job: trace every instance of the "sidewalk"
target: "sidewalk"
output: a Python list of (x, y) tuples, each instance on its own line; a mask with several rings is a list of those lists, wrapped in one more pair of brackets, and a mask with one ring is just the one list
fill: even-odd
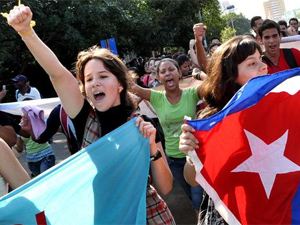
[[(176, 181), (174, 180), (173, 189), (167, 196), (162, 196), (168, 205), (175, 219), (177, 225), (184, 225), (197, 224), (196, 214), (192, 208), (191, 204), (192, 204), (182, 189)], [(56, 163), (58, 163), (70, 156), (65, 139), (65, 135), (58, 133), (54, 136), (52, 146), (55, 153), (56, 159)], [(28, 171), (28, 167), (26, 162), (25, 153), (23, 152), (18, 158), (23, 167)]]

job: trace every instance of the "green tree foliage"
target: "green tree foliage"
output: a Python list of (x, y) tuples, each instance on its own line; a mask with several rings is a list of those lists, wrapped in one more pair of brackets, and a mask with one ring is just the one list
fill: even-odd
[(207, 27), (206, 38), (209, 45), (211, 39), (215, 37), (221, 38), (220, 37), (220, 33), (223, 27), (222, 18), (221, 20), (220, 13), (221, 15), (220, 9), (220, 5), (218, 1), (219, 0), (213, 0), (209, 1), (201, 1), (201, 6), (200, 10), (202, 14), (202, 18), (203, 22)]
[(231, 12), (227, 14), (222, 16), (223, 26), (224, 27), (230, 27), (235, 29), (236, 31), (236, 35), (242, 35), (248, 33), (250, 33), (250, 20), (249, 20), (242, 14), (237, 14), (233, 12)]
[[(140, 55), (149, 57), (152, 50), (160, 50), (164, 47), (182, 47), (188, 50), (189, 41), (193, 36), (192, 26), (199, 21), (199, 10), (203, 16), (203, 22), (208, 26), (207, 35), (208, 40), (213, 36), (220, 36), (222, 21), (220, 17), (220, 8), (218, 0), (105, 0), (70, 0), (66, 1), (56, 0), (22, 0), (23, 4), (30, 6), (33, 12), (33, 18), (36, 22), (35, 31), (39, 36), (55, 53), (59, 59), (68, 69), (72, 70), (78, 52), (91, 46), (100, 44), (100, 40), (115, 37), (120, 57), (124, 57), (129, 52), (133, 51)], [(1, 17), (0, 22), (1, 31), (0, 36), (0, 78), (2, 82), (7, 84), (11, 78), (20, 73), (27, 75), (32, 85), (38, 87), (42, 93), (46, 97), (55, 95), (55, 91), (47, 86), (52, 86), (47, 75), (37, 64), (21, 39), (7, 24), (5, 19)], [(1, 0), (1, 12), (7, 12), (17, 4), (17, 0)]]
[(225, 42), (236, 35), (236, 30), (231, 27), (225, 27), (221, 32), (221, 41), (224, 42)]

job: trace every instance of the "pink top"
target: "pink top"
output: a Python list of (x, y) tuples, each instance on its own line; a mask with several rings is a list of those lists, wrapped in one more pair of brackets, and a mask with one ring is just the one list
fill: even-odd
[(145, 74), (143, 78), (143, 82), (145, 86), (148, 86), (151, 81), (153, 80), (149, 74)]

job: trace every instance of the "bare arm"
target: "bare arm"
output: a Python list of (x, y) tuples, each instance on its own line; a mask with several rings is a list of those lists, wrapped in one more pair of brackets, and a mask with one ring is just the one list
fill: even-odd
[(8, 19), (8, 23), (21, 35), (24, 42), (27, 46), (30, 51), (38, 62), (40, 64), (50, 77), (50, 79), (56, 91), (62, 102), (64, 108), (69, 116), (73, 118), (78, 114), (82, 107), (84, 103), (84, 99), (79, 89), (77, 81), (73, 76), (60, 62), (56, 56), (41, 40), (34, 32), (30, 24), (32, 17), (32, 13), (29, 7), (22, 5), (18, 6), (15, 6), (13, 10), (11, 10)]
[(156, 129), (154, 127), (150, 122), (145, 122), (142, 118), (138, 118), (136, 122), (136, 125), (144, 136), (149, 138), (150, 146), (150, 154), (151, 156), (156, 155), (157, 151), (161, 151), (162, 157), (154, 161), (151, 161), (151, 171), (153, 183), (154, 187), (161, 193), (165, 195), (169, 193), (171, 190), (173, 186), (173, 177), (168, 165), (163, 151), (157, 147), (162, 145), (158, 144), (158, 146), (155, 142)]
[(196, 176), (196, 172), (195, 167), (193, 163), (189, 157), (187, 157), (187, 160), (184, 167), (184, 177), (187, 182), (188, 183), (193, 187), (195, 187), (199, 185), (199, 183), (195, 180)]
[[(169, 193), (172, 190), (173, 186), (173, 176), (170, 169), (166, 159), (166, 157), (160, 141), (159, 143), (157, 143), (151, 147), (152, 151), (151, 152), (155, 149), (161, 153), (162, 157), (159, 159), (155, 161), (151, 161), (151, 171), (153, 183), (154, 187), (161, 193), (165, 195)], [(156, 152), (154, 154), (150, 153), (152, 157)]]
[(195, 40), (193, 39), (191, 39), (189, 43), (190, 57), (192, 61), (192, 63), (199, 67), (199, 65), (198, 61), (197, 56), (194, 49), (195, 44)]
[[(182, 132), (182, 134), (180, 136), (179, 148), (183, 153), (187, 155), (188, 153), (188, 151), (192, 151), (200, 146), (198, 146), (198, 141), (194, 135), (191, 133), (195, 131), (192, 127), (186, 124), (183, 124), (181, 128)], [(196, 173), (195, 168), (193, 163), (192, 162), (189, 157), (187, 157), (187, 161), (184, 168), (184, 176), (187, 182), (192, 186), (197, 186), (198, 184), (196, 180), (195, 181)]]
[(202, 71), (206, 72), (207, 60), (206, 55), (202, 41), (206, 31), (206, 26), (205, 26), (201, 23), (197, 23), (199, 24), (195, 24), (193, 28), (195, 39), (196, 53), (198, 61), (198, 63)]
[(130, 91), (131, 92), (136, 95), (142, 98), (143, 99), (150, 101), (151, 91), (151, 89), (145, 88), (143, 88), (135, 83), (132, 82), (131, 84)]
[(7, 144), (1, 139), (0, 140), (0, 174), (2, 175), (6, 182), (8, 182), (12, 188), (13, 189), (15, 189), (20, 186), (24, 184), (30, 180), (30, 177), (14, 155)]
[(24, 149), (24, 144), (23, 140), (19, 137), (17, 138), (17, 142), (15, 146), (14, 145), (14, 149), (20, 153), (22, 153)]

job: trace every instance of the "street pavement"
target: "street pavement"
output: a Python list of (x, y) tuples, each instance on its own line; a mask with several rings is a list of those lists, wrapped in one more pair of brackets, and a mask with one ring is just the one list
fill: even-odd
[[(167, 195), (162, 195), (163, 199), (165, 200), (173, 215), (177, 225), (184, 225), (197, 224), (196, 213), (192, 208), (192, 204), (185, 193), (178, 183), (174, 180), (172, 191)], [(54, 150), (56, 158), (56, 163), (58, 163), (70, 156), (65, 139), (65, 135), (58, 133), (54, 136), (52, 146)], [(25, 152), (23, 152), (18, 158), (20, 162), (27, 171), (29, 171), (28, 168), (25, 157)]]

